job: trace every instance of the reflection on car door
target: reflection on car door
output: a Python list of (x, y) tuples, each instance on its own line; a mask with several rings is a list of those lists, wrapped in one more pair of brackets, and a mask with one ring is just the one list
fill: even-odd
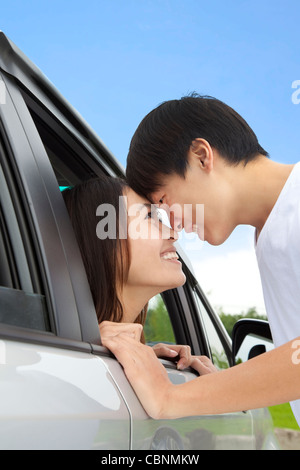
[(5, 450), (28, 450), (63, 449), (78, 450), (101, 449), (130, 449), (130, 422), (128, 409), (103, 361), (89, 353), (70, 351), (53, 347), (22, 343), (21, 341), (1, 340), (2, 348), (5, 352), (5, 364), (1, 364), (1, 395), (6, 398), (0, 401), (0, 449)]

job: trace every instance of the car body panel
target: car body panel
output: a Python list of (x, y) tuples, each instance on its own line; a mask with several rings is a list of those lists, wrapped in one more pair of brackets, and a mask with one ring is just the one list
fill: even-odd
[(1, 364), (0, 369), (1, 395), (6, 398), (0, 401), (0, 448), (5, 450), (32, 449), (74, 449), (129, 449), (130, 427), (129, 411), (104, 362), (94, 355), (81, 352), (44, 346), (1, 340)]

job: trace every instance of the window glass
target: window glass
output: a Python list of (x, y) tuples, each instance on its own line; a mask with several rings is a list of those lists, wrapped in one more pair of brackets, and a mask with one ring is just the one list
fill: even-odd
[(44, 331), (48, 331), (49, 329), (46, 305), (44, 296), (33, 291), (33, 289), (26, 255), (14, 208), (2, 169), (0, 164), (0, 323), (25, 328)]
[(36, 294), (26, 293), (26, 292), (10, 288), (0, 286), (0, 323), (2, 323), (35, 330), (48, 331), (45, 300), (44, 296)]
[[(32, 102), (28, 102), (28, 97), (24, 95), (30, 113), (48, 156), (56, 177), (59, 186), (61, 191), (76, 184), (94, 177), (101, 172), (99, 165), (93, 161), (84, 148), (80, 146), (76, 140), (61, 126), (54, 122), (50, 115), (44, 113), (44, 118), (41, 117), (42, 111), (37, 105)], [(35, 110), (31, 107), (34, 106)]]
[(144, 328), (144, 332), (146, 343), (151, 344), (161, 342), (173, 344), (176, 344), (175, 336), (167, 309), (163, 300), (160, 294), (158, 294), (149, 301), (148, 310), (145, 324)]
[(201, 318), (205, 328), (209, 345), (211, 356), (215, 366), (220, 369), (224, 369), (229, 368), (230, 364), (225, 350), (223, 346), (222, 342), (216, 329), (206, 309), (203, 305), (199, 296), (197, 292), (195, 292), (195, 296), (198, 307), (200, 311)]

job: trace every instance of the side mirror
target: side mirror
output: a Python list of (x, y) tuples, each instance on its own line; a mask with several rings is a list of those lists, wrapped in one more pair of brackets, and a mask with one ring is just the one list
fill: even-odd
[(252, 319), (243, 319), (236, 322), (232, 332), (232, 356), (233, 364), (255, 357), (273, 348), (273, 343), (272, 336), (269, 324), (267, 321)]

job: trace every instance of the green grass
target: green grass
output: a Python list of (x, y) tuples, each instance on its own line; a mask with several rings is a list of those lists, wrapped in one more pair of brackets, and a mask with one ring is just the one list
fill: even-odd
[(295, 418), (293, 414), (289, 403), (284, 404), (275, 406), (269, 408), (273, 421), (274, 425), (274, 427), (282, 428), (286, 428), (300, 431), (300, 429)]

